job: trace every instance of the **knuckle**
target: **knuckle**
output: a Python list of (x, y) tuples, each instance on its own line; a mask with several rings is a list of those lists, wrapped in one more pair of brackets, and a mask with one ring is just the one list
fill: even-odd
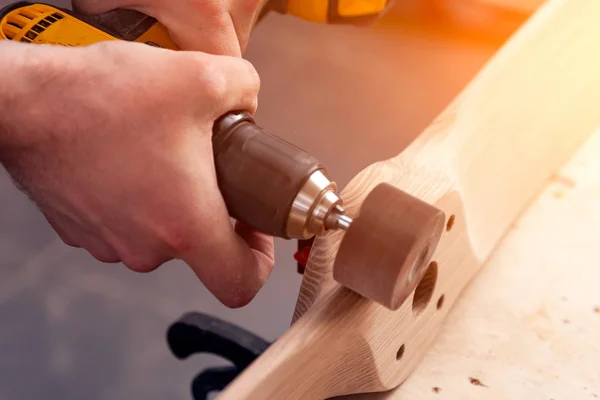
[(199, 53), (187, 54), (178, 54), (178, 58), (179, 64), (177, 69), (185, 79), (179, 79), (180, 84), (183, 88), (184, 92), (188, 92), (205, 97), (210, 101), (221, 100), (226, 94), (226, 78), (224, 74), (213, 57), (206, 54)]
[(169, 228), (163, 229), (159, 236), (160, 236), (160, 240), (167, 249), (167, 251), (171, 254), (179, 255), (188, 252), (192, 247), (192, 243), (191, 236), (188, 231), (185, 227), (171, 227)]
[(65, 245), (75, 248), (80, 248), (80, 245), (76, 241), (69, 237), (64, 236), (59, 234), (59, 236)]
[(274, 268), (275, 264), (275, 259), (273, 254), (269, 254), (262, 253), (259, 257), (261, 264), (262, 262), (263, 267), (270, 271)]
[(89, 253), (97, 260), (103, 263), (116, 263), (120, 261), (119, 257), (115, 254), (109, 251), (97, 249), (92, 247), (88, 249)]
[(245, 59), (240, 59), (240, 61), (244, 63), (249, 72), (253, 80), (253, 87), (256, 92), (258, 92), (260, 88), (261, 84), (261, 81), (259, 73), (251, 62)]
[(212, 63), (207, 63), (203, 68), (202, 80), (201, 83), (205, 94), (209, 99), (214, 100), (221, 100), (226, 96), (227, 86), (226, 78), (222, 72)]
[(72, 234), (63, 229), (54, 221), (53, 221), (49, 223), (51, 226), (57, 234), (58, 236), (65, 245), (76, 248), (80, 248), (81, 247), (78, 241), (73, 238)]
[(148, 273), (153, 271), (159, 267), (162, 263), (158, 259), (158, 257), (148, 256), (133, 254), (129, 254), (121, 257), (123, 264), (129, 269), (135, 272), (140, 273)]
[(108, 263), (113, 264), (120, 262), (120, 258), (117, 255), (113, 254), (103, 254), (99, 256), (101, 257), (96, 257), (98, 260), (104, 263)]

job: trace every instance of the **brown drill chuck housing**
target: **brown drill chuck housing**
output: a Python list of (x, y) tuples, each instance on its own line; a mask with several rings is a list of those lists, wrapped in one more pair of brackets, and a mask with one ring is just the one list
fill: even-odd
[(213, 149), (219, 187), (231, 217), (244, 222), (256, 229), (267, 234), (288, 239), (307, 239), (315, 235), (321, 235), (331, 229), (347, 229), (351, 221), (344, 213), (341, 200), (336, 193), (336, 184), (330, 181), (322, 164), (312, 156), (288, 142), (266, 131), (256, 124), (252, 116), (246, 112), (230, 112), (215, 122), (213, 136)]

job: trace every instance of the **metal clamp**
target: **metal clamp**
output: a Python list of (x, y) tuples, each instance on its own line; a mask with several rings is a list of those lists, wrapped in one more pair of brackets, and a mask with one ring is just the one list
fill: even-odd
[(209, 315), (193, 312), (184, 315), (176, 322), (169, 327), (167, 334), (167, 342), (172, 353), (179, 359), (183, 360), (194, 354), (203, 353), (218, 355), (231, 362), (233, 366), (206, 369), (196, 376), (191, 387), (192, 395), (194, 400), (208, 400), (209, 393), (221, 391), (230, 383), (261, 354), (272, 344), (242, 328)]

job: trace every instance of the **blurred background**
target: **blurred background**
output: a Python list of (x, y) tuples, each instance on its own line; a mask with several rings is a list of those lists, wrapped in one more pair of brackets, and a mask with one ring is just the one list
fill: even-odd
[[(297, 243), (280, 240), (276, 241), (276, 266), (267, 285), (248, 307), (232, 311), (217, 303), (185, 265), (173, 262), (148, 275), (138, 275), (119, 265), (104, 265), (95, 261), (85, 252), (64, 246), (26, 197), (15, 189), (4, 171), (0, 169), (0, 399), (92, 400), (123, 399), (190, 399), (190, 382), (203, 367), (221, 364), (219, 359), (205, 355), (181, 362), (170, 354), (164, 336), (169, 325), (187, 311), (202, 311), (236, 323), (272, 342), (288, 328), (301, 282), (293, 256)], [(269, 15), (254, 31), (246, 57), (255, 65), (262, 78), (258, 123), (315, 155), (325, 163), (341, 188), (363, 168), (372, 163), (398, 154), (446, 106), (541, 1), (493, 0), (400, 0), (385, 18), (373, 27), (322, 26), (279, 15)], [(69, 6), (69, 1), (49, 1), (58, 6)], [(8, 0), (0, 0), (0, 7), (8, 4)]]

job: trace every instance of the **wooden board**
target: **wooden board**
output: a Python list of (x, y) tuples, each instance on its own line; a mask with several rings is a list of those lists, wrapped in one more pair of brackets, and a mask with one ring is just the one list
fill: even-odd
[(472, 283), (463, 293), (450, 313), (438, 338), (412, 376), (399, 388), (392, 392), (344, 397), (349, 400), (454, 399), (529, 399), (580, 400), (600, 398), (600, 294), (598, 287), (600, 277), (600, 170), (600, 130), (589, 140), (569, 163), (550, 182), (539, 198), (517, 222)]
[(389, 183), (444, 210), (452, 227), (444, 236), (434, 257), (436, 274), (425, 274), (423, 284), (431, 290), (424, 297), (419, 289), (397, 312), (392, 312), (336, 284), (331, 277), (331, 268), (343, 233), (339, 233), (316, 240), (300, 295), (294, 325), (222, 394), (222, 399), (319, 399), (336, 395), (385, 390), (397, 387), (408, 378), (429, 351), (448, 313), (464, 288), (491, 254), (514, 221), (543, 189), (551, 175), (562, 166), (600, 123), (600, 113), (595, 105), (600, 103), (600, 50), (597, 44), (600, 37), (600, 3), (592, 0), (556, 1), (547, 4), (499, 53), (457, 99), (420, 138), (398, 157), (370, 166), (352, 181), (343, 193), (350, 214), (354, 215), (371, 189), (381, 182)]

